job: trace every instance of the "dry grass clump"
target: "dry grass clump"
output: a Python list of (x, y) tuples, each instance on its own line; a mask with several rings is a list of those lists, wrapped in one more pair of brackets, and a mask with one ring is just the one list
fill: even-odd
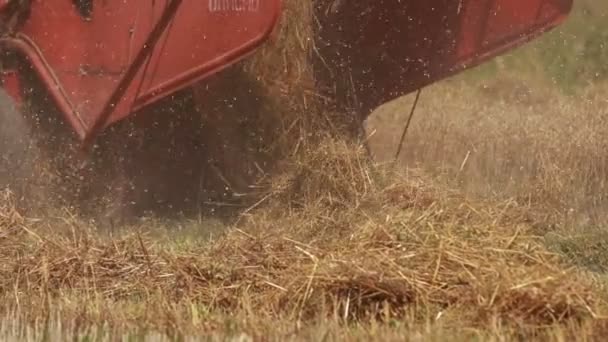
[(301, 105), (306, 105), (306, 94), (305, 90), (311, 91), (314, 86), (312, 78), (312, 72), (309, 58), (312, 49), (314, 20), (313, 15), (313, 0), (298, 1), (294, 0), (286, 0), (283, 5), (283, 11), (277, 28), (270, 40), (263, 45), (252, 57), (244, 61), (244, 69), (253, 76), (267, 89), (274, 93), (295, 96), (292, 102)]
[[(520, 327), (558, 325), (597, 319), (603, 304), (595, 286), (585, 275), (563, 268), (559, 258), (545, 250), (539, 240), (532, 235), (526, 211), (509, 203), (496, 204), (472, 203), (456, 193), (433, 187), (421, 176), (402, 176), (387, 182), (381, 172), (372, 172), (354, 147), (328, 140), (321, 148), (295, 164), (293, 173), (259, 206), (250, 210), (236, 227), (209, 245), (160, 245), (153, 240), (135, 233), (108, 239), (79, 228), (76, 220), (69, 225), (46, 227), (40, 223), (33, 225), (15, 215), (5, 215), (0, 228), (0, 291), (6, 303), (33, 318), (57, 311), (91, 321), (107, 321), (117, 325), (147, 323), (156, 326), (190, 329), (211, 324), (211, 318), (224, 313), (252, 315), (277, 320), (293, 320), (306, 324), (329, 318), (344, 322), (370, 323), (403, 320), (415, 324), (433, 323), (460, 329), (466, 327), (484, 330), (493, 325)], [(47, 306), (52, 302), (65, 304), (58, 307)], [(180, 321), (170, 316), (179, 311)], [(200, 309), (208, 313), (202, 318)], [(118, 311), (110, 314), (103, 309)]]
[(361, 131), (360, 122), (356, 122), (353, 114), (332, 110), (332, 101), (319, 92), (312, 59), (316, 53), (314, 43), (315, 27), (314, 1), (289, 0), (284, 2), (284, 9), (274, 35), (250, 57), (213, 78), (194, 87), (194, 97), (199, 103), (199, 113), (202, 117), (201, 125), (202, 153), (207, 162), (203, 167), (205, 193), (217, 192), (213, 201), (240, 205), (246, 207), (259, 200), (259, 185), (281, 172), (283, 162), (305, 149), (311, 149), (328, 134), (350, 140), (358, 138)]
[(275, 103), (275, 113), (265, 113), (273, 116), (281, 128), (280, 145), (290, 147), (284, 152), (291, 153), (291, 146), (310, 140), (317, 142), (327, 134), (340, 135), (347, 139), (355, 137), (360, 133), (360, 123), (353, 113), (337, 110), (335, 100), (327, 96), (323, 88), (337, 86), (333, 84), (326, 84), (320, 79), (315, 64), (324, 59), (324, 52), (316, 44), (320, 23), (319, 14), (321, 0), (285, 0), (283, 6), (283, 12), (274, 36), (249, 58), (244, 61), (241, 66), (246, 75), (256, 80), (257, 84), (264, 90), (267, 99)]
[(375, 176), (370, 164), (367, 152), (362, 145), (354, 146), (347, 141), (333, 138), (327, 138), (318, 145), (307, 146), (299, 153), (288, 161), (287, 171), (273, 181), (272, 189), (273, 199), (279, 203), (300, 207), (313, 205), (343, 210), (357, 210), (361, 204), (360, 200), (378, 189), (374, 181)]

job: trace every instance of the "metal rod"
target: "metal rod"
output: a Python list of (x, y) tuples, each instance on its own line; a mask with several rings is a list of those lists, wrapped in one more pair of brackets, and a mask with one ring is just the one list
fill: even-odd
[(94, 141), (106, 124), (113, 111), (130, 86), (133, 80), (146, 60), (151, 54), (158, 41), (173, 19), (183, 0), (170, 0), (171, 2), (166, 8), (161, 17), (151, 32), (132, 63), (108, 100), (102, 111), (86, 134), (82, 146), (82, 150), (86, 153), (89, 149)]
[(398, 149), (396, 153), (394, 158), (394, 162), (398, 162), (397, 161), (401, 153), (404, 141), (412, 120), (414, 114), (421, 94), (422, 89), (418, 89), (416, 96), (409, 115), (408, 120), (405, 127), (404, 127), (398, 147)]

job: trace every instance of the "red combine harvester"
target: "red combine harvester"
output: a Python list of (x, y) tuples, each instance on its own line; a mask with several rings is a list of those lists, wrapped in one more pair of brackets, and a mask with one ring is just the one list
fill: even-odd
[[(0, 116), (0, 151), (14, 151), (14, 145), (26, 144), (12, 125), (22, 119), (10, 117), (21, 114), (10, 109), (31, 97), (41, 96), (30, 92), (24, 81), (26, 71), (35, 75), (52, 104), (71, 128), (83, 148), (87, 149), (104, 129), (183, 90), (198, 84), (252, 54), (270, 37), (281, 15), (281, 0), (0, 0), (0, 56), (5, 94), (1, 97)], [(332, 95), (345, 108), (364, 118), (379, 105), (483, 62), (526, 42), (561, 23), (571, 10), (573, 0), (311, 0), (316, 18), (315, 32), (316, 54), (322, 62), (316, 63), (316, 78), (320, 88), (332, 89)]]

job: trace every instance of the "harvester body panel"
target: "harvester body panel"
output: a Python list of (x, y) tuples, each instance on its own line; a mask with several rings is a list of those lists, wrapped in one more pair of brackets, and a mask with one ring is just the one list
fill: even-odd
[[(104, 107), (171, 0), (140, 1), (108, 0), (104, 1), (32, 0), (28, 17), (16, 36), (3, 38), (4, 45), (17, 50), (27, 57), (66, 117), (82, 139), (86, 135)], [(165, 97), (231, 65), (251, 53), (268, 38), (277, 21), (280, 11), (280, 0), (185, 0), (161, 36), (153, 50), (104, 124), (106, 126), (122, 119), (146, 105)], [(88, 4), (89, 8), (76, 6), (76, 2)]]
[(341, 6), (335, 7), (335, 0), (321, 0), (317, 11), (322, 18), (323, 27), (319, 29), (318, 40), (319, 48), (323, 51), (319, 78), (326, 78), (325, 83), (344, 82), (341, 78), (348, 77), (342, 93), (338, 95), (364, 117), (381, 104), (486, 61), (533, 39), (563, 22), (572, 9), (572, 0), (438, 0), (416, 1), (381, 0), (340, 1)]

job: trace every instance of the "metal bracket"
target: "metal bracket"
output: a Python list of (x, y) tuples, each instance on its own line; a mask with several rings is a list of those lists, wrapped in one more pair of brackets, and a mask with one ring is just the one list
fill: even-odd
[(156, 45), (176, 14), (183, 0), (171, 0), (168, 4), (160, 18), (146, 40), (142, 47), (136, 56), (105, 105), (102, 109), (100, 114), (93, 123), (85, 135), (82, 145), (82, 151), (86, 153), (92, 145), (95, 139), (102, 129), (106, 124), (108, 119), (130, 86), (132, 81), (146, 61), (152, 53)]

